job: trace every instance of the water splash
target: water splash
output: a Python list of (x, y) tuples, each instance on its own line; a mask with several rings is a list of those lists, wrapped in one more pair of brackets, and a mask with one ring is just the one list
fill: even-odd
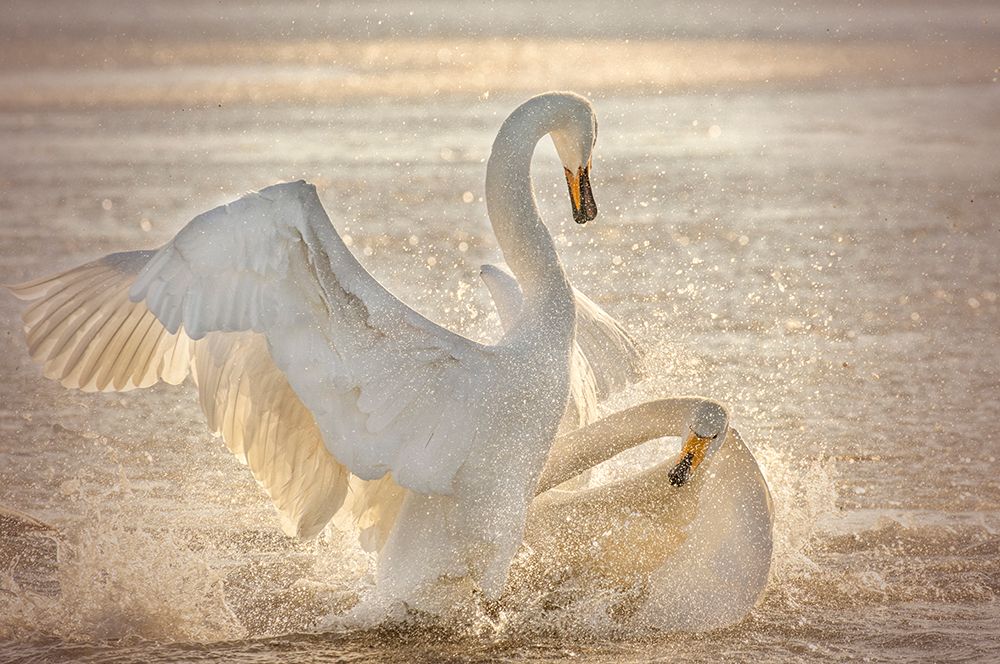
[(797, 457), (786, 449), (768, 445), (757, 447), (754, 452), (771, 489), (775, 512), (775, 518), (771, 575), (773, 582), (779, 585), (815, 569), (816, 565), (808, 554), (823, 532), (824, 521), (835, 516), (838, 493), (838, 473), (833, 459)]
[(90, 484), (80, 484), (73, 500), (82, 508), (80, 519), (61, 530), (55, 574), (56, 592), (40, 593), (7, 576), (0, 599), (0, 636), (10, 639), (49, 635), (75, 641), (104, 641), (134, 638), (198, 641), (238, 638), (247, 633), (225, 602), (222, 574), (211, 546), (181, 531), (145, 526), (148, 507), (141, 496), (126, 489), (113, 497), (108, 491), (95, 491)]

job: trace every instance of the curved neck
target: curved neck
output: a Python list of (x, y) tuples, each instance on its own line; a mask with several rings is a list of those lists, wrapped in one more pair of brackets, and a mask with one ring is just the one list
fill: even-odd
[(727, 430), (729, 417), (725, 407), (701, 397), (676, 397), (647, 402), (619, 412), (557, 438), (552, 447), (549, 458), (537, 485), (536, 496), (613, 457), (626, 450), (658, 437), (685, 434), (687, 426), (706, 421), (712, 421), (720, 432)]
[(564, 118), (558, 103), (542, 98), (535, 98), (516, 109), (503, 124), (493, 145), (487, 168), (486, 183), (486, 203), (490, 222), (505, 259), (524, 292), (525, 311), (539, 305), (549, 306), (561, 300), (572, 303), (571, 290), (560, 262), (551, 236), (540, 218), (530, 178), (530, 163), (536, 145), (541, 138), (560, 125)]

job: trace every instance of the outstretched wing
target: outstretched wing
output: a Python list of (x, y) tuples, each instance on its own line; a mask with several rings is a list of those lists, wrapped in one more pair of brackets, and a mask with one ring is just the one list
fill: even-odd
[(151, 386), (160, 380), (177, 385), (191, 372), (199, 389), (199, 400), (212, 432), (221, 436), (232, 452), (247, 465), (277, 507), (285, 533), (309, 538), (320, 531), (343, 501), (349, 478), (346, 469), (328, 452), (312, 417), (272, 361), (263, 336), (252, 332), (234, 333), (214, 332), (195, 342), (181, 330), (171, 335), (142, 302), (130, 302), (127, 291), (155, 251), (141, 251), (114, 254), (60, 274), (10, 288), (20, 298), (34, 301), (23, 316), (30, 355), (42, 364), (44, 374), (67, 387), (90, 391), (124, 391)]
[[(308, 447), (307, 414), (331, 458), (362, 479), (375, 480), (390, 472), (399, 485), (419, 492), (449, 493), (456, 472), (487, 425), (473, 414), (484, 413), (492, 365), (491, 350), (444, 329), (415, 312), (385, 290), (354, 258), (332, 227), (312, 186), (300, 182), (275, 185), (198, 216), (159, 251), (114, 255), (60, 276), (15, 288), (20, 297), (42, 300), (25, 315), (32, 355), (44, 363), (46, 373), (67, 385), (90, 389), (132, 389), (160, 380), (181, 381), (193, 356), (196, 375), (209, 418), (235, 452), (245, 457), (259, 479), (282, 460), (267, 445), (296, 448), (297, 465), (320, 464), (319, 475), (339, 478), (339, 469), (318, 462), (325, 457)], [(296, 471), (274, 476), (290, 499), (312, 493), (314, 487), (295, 485)], [(298, 437), (279, 434), (276, 422), (255, 421), (260, 413), (280, 411)], [(258, 436), (266, 440), (259, 455), (234, 439)], [(340, 488), (330, 494), (334, 512), (343, 500), (343, 482), (331, 481)], [(227, 427), (227, 419), (251, 424)]]
[(480, 423), (468, 414), (480, 412), (469, 400), (485, 396), (476, 382), (490, 379), (490, 350), (429, 321), (391, 295), (360, 265), (334, 230), (311, 184), (296, 182), (272, 186), (196, 217), (149, 261), (129, 291), (131, 301), (143, 301), (171, 334), (181, 329), (195, 341), (212, 331), (257, 331), (265, 336), (271, 357), (315, 419), (329, 451), (354, 474), (369, 481), (390, 472), (401, 486), (425, 493), (450, 493), (453, 477), (465, 459)]

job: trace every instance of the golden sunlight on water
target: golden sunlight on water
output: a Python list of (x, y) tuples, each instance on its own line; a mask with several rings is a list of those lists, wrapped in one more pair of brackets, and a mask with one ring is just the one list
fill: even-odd
[[(589, 94), (601, 121), (592, 179), (600, 217), (581, 229), (569, 219), (565, 185), (551, 146), (541, 146), (533, 171), (540, 206), (572, 282), (625, 324), (648, 349), (649, 378), (603, 406), (603, 414), (664, 396), (703, 394), (726, 403), (771, 486), (775, 513), (772, 567), (763, 599), (744, 621), (723, 629), (691, 634), (620, 622), (616, 613), (629, 596), (573, 588), (521, 593), (498, 612), (460, 625), (339, 625), (317, 633), (371, 585), (371, 558), (334, 529), (316, 542), (284, 538), (270, 503), (243, 467), (209, 434), (190, 386), (101, 395), (69, 391), (43, 378), (24, 350), (19, 301), (0, 295), (0, 505), (30, 513), (60, 530), (58, 560), (47, 534), (18, 549), (0, 517), (0, 660), (12, 661), (305, 661), (329, 659), (670, 661), (990, 661), (999, 658), (1000, 492), (996, 420), (1000, 390), (999, 90), (997, 10), (983, 4), (799, 2), (789, 9), (766, 3), (634, 3), (623, 10), (581, 0), (573, 12), (510, 1), (478, 15), (454, 3), (345, 5), (317, 10), (314, 3), (133, 3), (113, 1), (39, 4), (15, 0), (0, 28), (0, 280), (9, 284), (60, 270), (113, 251), (161, 246), (197, 213), (273, 182), (301, 178), (314, 182), (339, 231), (367, 268), (419, 311), (478, 340), (496, 339), (500, 325), (478, 276), (480, 264), (500, 260), (483, 201), (484, 163), (499, 123), (525, 96), (553, 87)], [(607, 473), (635, 472), (635, 459)]]
[[(985, 71), (963, 67), (970, 57), (995, 58), (999, 48), (982, 44), (973, 54), (966, 45), (934, 44), (916, 53), (905, 43), (814, 44), (798, 42), (706, 39), (658, 41), (535, 39), (511, 40), (492, 38), (479, 40), (453, 39), (282, 42), (203, 41), (88, 41), (55, 50), (47, 43), (13, 41), (3, 45), (4, 64), (0, 70), (0, 105), (10, 109), (92, 106), (139, 107), (150, 105), (193, 106), (215, 104), (335, 103), (358, 98), (391, 97), (422, 99), (430, 95), (482, 95), (502, 93), (527, 93), (540, 89), (575, 89), (623, 94), (740, 87), (756, 84), (809, 85), (864, 81), (872, 83), (902, 78), (918, 81), (949, 74), (957, 82), (981, 79)], [(26, 71), (25, 62), (45, 69)]]

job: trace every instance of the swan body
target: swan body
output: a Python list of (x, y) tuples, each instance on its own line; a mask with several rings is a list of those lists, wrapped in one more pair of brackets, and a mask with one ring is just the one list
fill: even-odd
[[(572, 288), (576, 313), (576, 331), (570, 368), (571, 379), (570, 399), (559, 430), (566, 432), (597, 420), (597, 404), (632, 383), (639, 381), (644, 375), (643, 352), (640, 346), (618, 322), (578, 289)], [(523, 295), (517, 281), (512, 274), (501, 266), (486, 264), (481, 267), (480, 276), (489, 291), (503, 327), (506, 331), (517, 323), (523, 303)]]
[[(565, 433), (594, 422), (598, 416), (598, 402), (640, 379), (644, 376), (643, 352), (639, 345), (615, 319), (577, 289), (573, 288), (576, 313), (576, 340), (573, 345), (570, 367), (570, 394), (558, 431)], [(360, 529), (362, 546), (371, 553), (381, 551), (398, 515), (405, 493), (389, 476), (370, 483), (352, 476), (346, 503), (349, 507), (337, 515), (336, 523), (345, 530), (355, 526)], [(505, 334), (516, 324), (523, 302), (523, 294), (516, 279), (503, 267), (487, 264), (481, 267), (480, 277), (488, 288)], [(577, 481), (585, 479), (582, 473)]]
[(566, 171), (575, 219), (582, 224), (596, 215), (587, 175), (597, 127), (590, 103), (573, 93), (550, 93), (527, 100), (506, 119), (493, 145), (486, 182), (489, 215), (498, 243), (524, 294), (519, 317), (497, 344), (485, 346), (440, 327), (398, 300), (362, 267), (336, 232), (311, 185), (301, 181), (274, 185), (198, 216), (161, 249), (114, 254), (61, 274), (11, 288), (17, 296), (34, 302), (23, 315), (30, 354), (43, 364), (44, 374), (68, 387), (97, 391), (126, 390), (193, 377), (210, 427), (249, 468), (276, 504), (286, 533), (309, 538), (344, 508), (351, 483), (380, 482), (402, 498), (379, 558), (377, 577), (381, 598), (433, 611), (444, 610), (455, 589), (480, 591), (487, 600), (499, 597), (521, 536), (527, 510), (568, 399), (575, 320), (574, 298), (550, 236), (538, 214), (530, 179), (530, 162), (537, 141), (550, 133)]
[[(530, 507), (524, 538), (529, 561), (514, 573), (519, 582), (536, 588), (571, 579), (585, 588), (616, 588), (632, 594), (623, 618), (666, 629), (701, 630), (721, 627), (740, 621), (757, 603), (768, 581), (772, 548), (773, 511), (769, 489), (757, 463), (738, 432), (728, 425), (728, 412), (716, 402), (696, 397), (680, 397), (647, 402), (624, 410), (557, 439), (538, 486), (539, 494)], [(566, 481), (625, 450), (655, 438), (680, 435), (683, 445), (679, 456), (671, 454), (649, 468), (612, 482), (575, 490), (565, 490)], [(689, 453), (702, 456), (693, 466), (686, 461)]]

